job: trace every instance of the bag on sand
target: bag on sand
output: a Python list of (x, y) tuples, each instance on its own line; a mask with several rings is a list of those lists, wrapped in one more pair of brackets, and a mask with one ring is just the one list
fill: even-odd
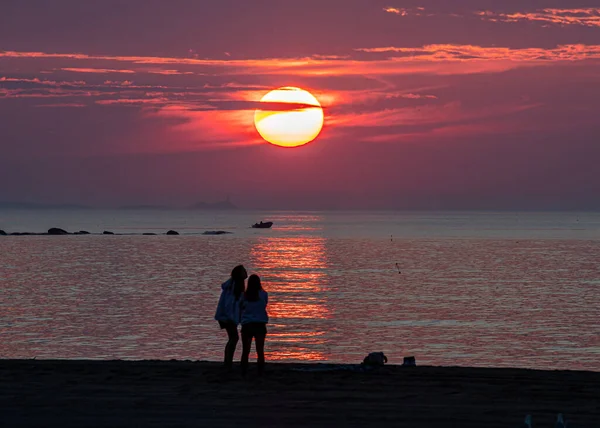
[(383, 366), (386, 362), (387, 364), (388, 360), (386, 356), (385, 356), (383, 352), (372, 352), (365, 357), (363, 361), (364, 366), (365, 365), (372, 366)]

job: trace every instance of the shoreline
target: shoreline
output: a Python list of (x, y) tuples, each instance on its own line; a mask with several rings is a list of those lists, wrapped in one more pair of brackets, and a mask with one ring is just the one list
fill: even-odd
[(7, 426), (32, 427), (50, 423), (64, 427), (87, 426), (241, 426), (372, 426), (449, 427), (520, 427), (526, 414), (531, 414), (535, 427), (553, 427), (558, 413), (563, 413), (570, 427), (600, 427), (600, 372), (574, 371), (550, 371), (526, 369), (416, 366), (408, 367), (390, 365), (369, 371), (356, 370), (357, 365), (317, 363), (267, 363), (265, 377), (257, 377), (255, 364), (251, 364), (248, 378), (242, 378), (238, 363), (231, 374), (222, 370), (222, 363), (201, 361), (45, 360), (0, 360), (0, 411)]

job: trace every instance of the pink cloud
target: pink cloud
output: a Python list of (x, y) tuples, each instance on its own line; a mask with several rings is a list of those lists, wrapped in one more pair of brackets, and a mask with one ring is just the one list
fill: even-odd
[(134, 74), (136, 71), (125, 69), (112, 69), (90, 68), (76, 68), (61, 68), (62, 71), (82, 73), (99, 73), (103, 74), (110, 73), (117, 73)]
[(475, 14), (481, 17), (481, 19), (494, 22), (518, 22), (527, 21), (564, 26), (573, 25), (591, 27), (600, 27), (600, 8), (580, 8), (568, 9), (546, 8), (532, 12), (498, 13), (491, 11), (480, 11)]
[(401, 16), (422, 16), (425, 14), (425, 10), (427, 10), (423, 7), (409, 8), (386, 7), (383, 10), (388, 13), (395, 14)]
[[(561, 45), (551, 49), (537, 48), (514, 49), (506, 47), (486, 47), (471, 45), (436, 44), (419, 47), (396, 47), (392, 46), (357, 48), (356, 53), (391, 54), (388, 58), (369, 60), (348, 59), (284, 58), (251, 59), (243, 60), (219, 60), (169, 57), (109, 56), (95, 56), (80, 54), (48, 54), (37, 52), (0, 52), (0, 57), (10, 58), (51, 59), (83, 63), (81, 66), (63, 67), (64, 70), (93, 73), (115, 72), (124, 73), (147, 73), (147, 65), (179, 65), (193, 68), (195, 74), (243, 75), (286, 75), (293, 76), (390, 75), (428, 73), (444, 75), (451, 74), (468, 74), (501, 71), (522, 66), (526, 63), (541, 63), (600, 59), (600, 45)], [(99, 67), (95, 64), (110, 64), (111, 67)], [(172, 74), (169, 69), (162, 71), (167, 75)], [(120, 64), (124, 65), (123, 70), (115, 66)]]
[(86, 107), (86, 105), (85, 104), (77, 103), (54, 103), (52, 104), (43, 104), (37, 105), (34, 107), (41, 108), (57, 108), (55, 107), (64, 108), (79, 108)]

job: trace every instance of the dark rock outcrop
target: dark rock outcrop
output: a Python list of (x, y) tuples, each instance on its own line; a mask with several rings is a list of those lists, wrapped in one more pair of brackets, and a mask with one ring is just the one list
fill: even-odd
[(109, 231), (105, 231), (104, 230), (103, 235), (114, 235), (114, 232)]
[(78, 235), (88, 235), (91, 233), (87, 231), (78, 231), (80, 232), (76, 232), (73, 234)]
[(178, 232), (173, 230), (169, 230), (166, 234), (167, 235), (179, 235), (179, 233)]
[(0, 230), (0, 236), (7, 236), (7, 234), (4, 230)]
[(205, 235), (216, 235), (231, 234), (231, 232), (223, 231), (206, 231), (202, 234)]
[(68, 232), (62, 229), (58, 228), (52, 228), (48, 230), (47, 234), (50, 235), (68, 235)]

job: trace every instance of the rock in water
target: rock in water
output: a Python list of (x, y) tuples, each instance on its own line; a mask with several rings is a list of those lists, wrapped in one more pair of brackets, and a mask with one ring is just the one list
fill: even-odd
[(114, 232), (106, 231), (104, 231), (103, 234), (106, 235), (114, 235)]
[(0, 236), (7, 236), (7, 234), (4, 230), (0, 230)]
[(52, 228), (47, 231), (48, 235), (67, 235), (68, 233), (68, 232), (62, 229), (58, 228)]
[(87, 231), (78, 231), (80, 232), (76, 232), (73, 234), (78, 235), (88, 235), (91, 233)]
[(167, 235), (179, 235), (179, 233), (178, 232), (173, 230), (169, 230), (166, 234)]

